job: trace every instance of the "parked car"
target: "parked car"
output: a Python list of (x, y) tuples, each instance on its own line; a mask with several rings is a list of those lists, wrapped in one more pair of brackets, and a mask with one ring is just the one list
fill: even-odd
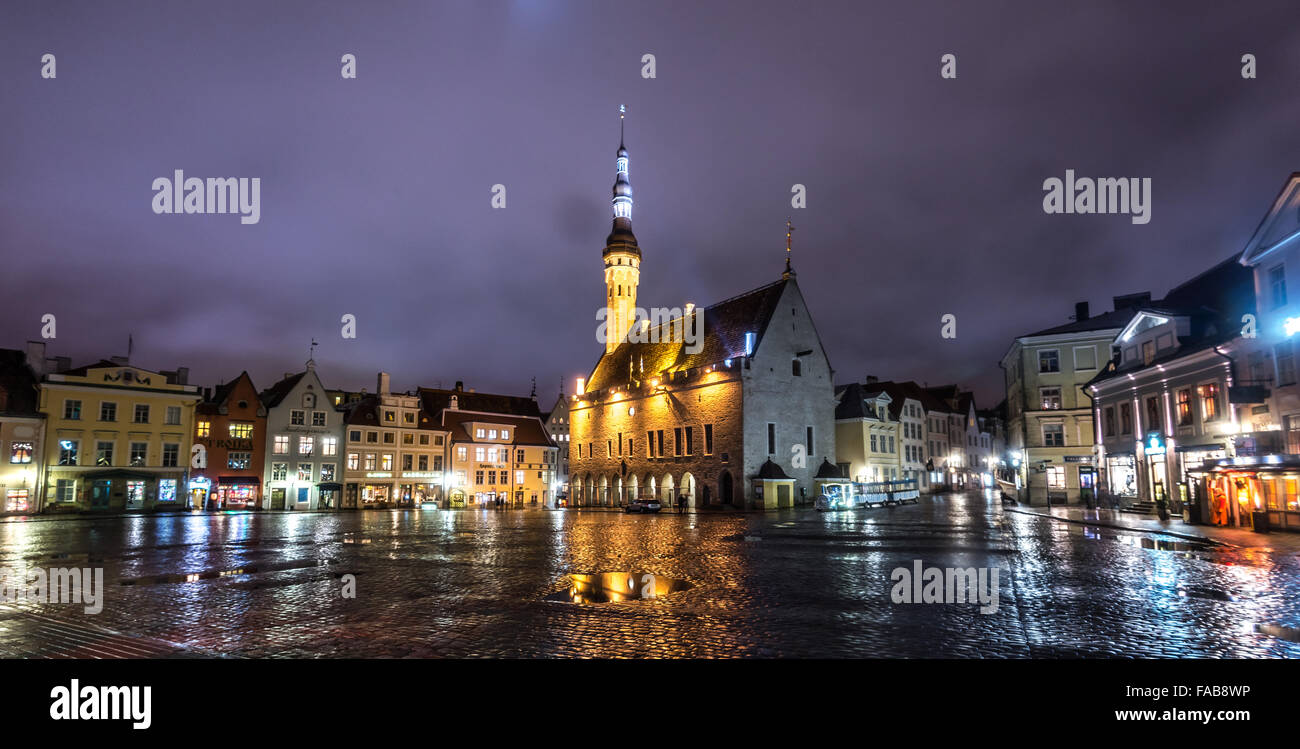
[(661, 505), (658, 500), (652, 499), (635, 499), (628, 504), (625, 508), (625, 512), (629, 513), (636, 512), (657, 512), (661, 510)]

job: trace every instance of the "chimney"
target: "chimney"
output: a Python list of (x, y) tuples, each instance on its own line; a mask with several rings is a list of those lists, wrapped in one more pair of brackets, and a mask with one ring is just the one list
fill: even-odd
[(46, 368), (45, 345), (44, 341), (28, 341), (25, 356), (27, 365), (31, 368), (38, 378), (44, 375)]
[(377, 381), (377, 394), (382, 395), (386, 395), (390, 394), (390, 377), (389, 373), (379, 371)]
[(459, 406), (458, 399), (457, 395), (453, 394), (450, 399), (450, 402), (448, 408), (450, 410), (458, 410)]
[(1089, 303), (1086, 301), (1075, 303), (1075, 320), (1078, 322), (1086, 321), (1089, 317)]
[(457, 391), (463, 391), (463, 381), (456, 380), (454, 389)]
[(71, 358), (66, 356), (54, 357), (55, 367), (55, 373), (71, 370)]
[(871, 384), (876, 383), (879, 381), (877, 376), (871, 375), (866, 375), (865, 379), (864, 384)]
[(122, 356), (111, 356), (110, 359), (111, 362), (118, 365), (128, 365), (129, 361), (128, 357)]
[(203, 387), (203, 400), (206, 402), (210, 402), (212, 398), (212, 387)]
[(176, 371), (176, 376), (177, 384), (182, 385), (188, 385), (188, 375), (189, 371), (188, 367), (178, 367)]

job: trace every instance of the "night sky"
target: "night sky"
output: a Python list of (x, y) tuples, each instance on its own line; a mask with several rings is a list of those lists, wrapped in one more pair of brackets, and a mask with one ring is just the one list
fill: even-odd
[[(1076, 300), (1106, 312), (1114, 295), (1149, 290), (1155, 295), (1241, 249), (1300, 157), (1300, 15), (1294, 2), (1177, 4), (1173, 13), (1154, 3), (573, 2), (522, 0), (514, 2), (3, 3), (0, 19), (0, 348), (39, 337), (43, 313), (58, 316), (50, 352), (82, 364), (134, 348), (132, 363), (154, 370), (190, 366), (192, 383), (214, 384), (247, 369), (262, 389), (304, 364), (312, 337), (326, 386), (374, 389), (375, 371), (391, 371), (395, 390), (440, 384), (524, 394), (535, 375), (544, 406), (596, 363), (595, 313), (605, 299), (600, 254), (609, 227), (619, 104), (626, 104), (634, 228), (643, 252), (640, 305), (709, 304), (777, 279), (783, 266), (786, 217), (795, 224), (794, 265), (839, 382), (876, 376), (974, 387), (981, 407), (1002, 399), (999, 360), (1016, 335), (1067, 322)], [(1042, 182), (1070, 168), (1084, 176), (1151, 177), (1154, 197), (1150, 224), (1134, 226), (1126, 216), (1044, 215)], [(157, 216), (151, 211), (152, 181), (177, 169), (198, 177), (260, 177), (261, 222), (247, 227), (235, 216)], [(957, 54), (958, 79), (940, 79), (940, 56)], [(940, 339), (940, 316), (957, 314), (957, 340)], [(1242, 54), (1257, 55), (1259, 78), (1241, 79)], [(40, 78), (40, 57), (57, 55), (57, 80)], [(358, 79), (340, 78), (341, 55), (358, 58)], [(807, 185), (808, 208), (789, 207), (794, 183)], [(339, 336), (343, 314), (357, 315), (357, 339)], [(491, 209), (491, 185), (507, 187), (507, 209)], [(657, 78), (640, 77), (644, 53), (656, 55)]]

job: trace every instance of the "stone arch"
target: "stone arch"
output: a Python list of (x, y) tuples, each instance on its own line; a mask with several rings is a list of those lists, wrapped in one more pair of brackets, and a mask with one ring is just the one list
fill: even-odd
[(655, 477), (651, 474), (647, 473), (644, 479), (643, 485), (646, 498), (656, 499), (658, 498), (657, 491), (657, 482)]
[(594, 504), (603, 506), (608, 504), (609, 489), (608, 478), (602, 475), (600, 478), (598, 488), (598, 493)]
[(672, 506), (676, 504), (675, 495), (675, 484), (671, 473), (666, 473), (663, 477), (660, 483), (660, 501), (663, 506)]
[(728, 470), (724, 470), (719, 474), (718, 489), (718, 496), (717, 501), (722, 504), (734, 504), (734, 494), (735, 490), (733, 477)]
[(697, 484), (693, 474), (688, 471), (682, 475), (677, 492), (680, 495), (686, 495), (686, 507), (699, 507), (699, 502), (696, 496), (697, 488)]
[(626, 501), (630, 502), (638, 498), (639, 498), (639, 488), (637, 475), (633, 473), (629, 476), (626, 488)]

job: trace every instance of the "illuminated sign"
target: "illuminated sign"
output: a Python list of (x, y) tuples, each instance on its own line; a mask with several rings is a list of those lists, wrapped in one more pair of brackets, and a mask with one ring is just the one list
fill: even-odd
[[(414, 478), (435, 479), (439, 479), (443, 476), (441, 472), (404, 471), (402, 474), (403, 478)], [(371, 474), (367, 474), (368, 477), (380, 477), (378, 476), (372, 476)]]
[(392, 478), (393, 476), (392, 472), (367, 472), (365, 475), (366, 478)]
[(1162, 437), (1158, 432), (1153, 432), (1148, 434), (1146, 444), (1144, 447), (1144, 453), (1147, 455), (1163, 455), (1165, 452), (1165, 446), (1163, 442)]

